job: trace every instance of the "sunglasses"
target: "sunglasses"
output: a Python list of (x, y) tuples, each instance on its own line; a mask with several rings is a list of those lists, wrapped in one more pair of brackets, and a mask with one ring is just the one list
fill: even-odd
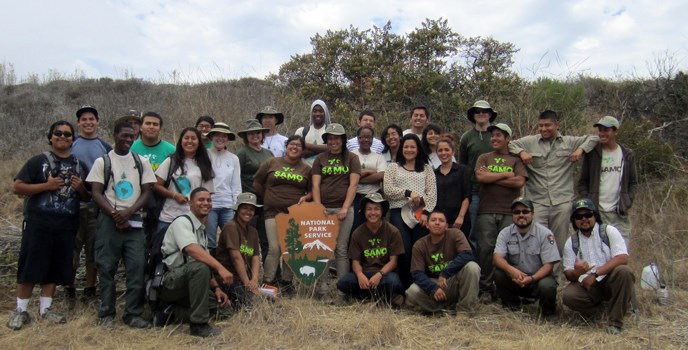
[(594, 216), (594, 213), (590, 212), (586, 212), (588, 213), (578, 214), (574, 214), (573, 216), (575, 220), (579, 220), (584, 219), (582, 218), (588, 219)]
[(62, 137), (69, 138), (73, 136), (74, 135), (70, 132), (66, 131), (61, 131), (57, 130), (59, 131), (53, 131), (53, 135), (57, 137)]
[(514, 215), (518, 215), (522, 214), (526, 215), (531, 213), (532, 211), (530, 209), (526, 209), (520, 210), (516, 209), (518, 210), (512, 210), (512, 214)]
[(475, 112), (475, 114), (490, 113), (490, 110), (488, 109), (476, 109)]

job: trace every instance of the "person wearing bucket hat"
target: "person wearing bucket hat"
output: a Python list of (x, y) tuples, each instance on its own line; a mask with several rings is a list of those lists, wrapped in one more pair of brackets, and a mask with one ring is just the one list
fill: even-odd
[(487, 128), (491, 135), (491, 142), (494, 150), (479, 156), (474, 170), (477, 179), (481, 186), (479, 194), (481, 199), (478, 211), (477, 227), (476, 232), (478, 259), (481, 269), (481, 279), (480, 284), (481, 292), (491, 296), (493, 301), (496, 297), (493, 285), (494, 279), (493, 253), (499, 232), (512, 223), (511, 208), (512, 201), (521, 195), (521, 191), (528, 177), (527, 171), (522, 161), (508, 152), (508, 145), (512, 131), (510, 127), (502, 122)]
[[(472, 128), (461, 135), (459, 143), (459, 155), (458, 163), (464, 165), (473, 170), (479, 156), (492, 151), (491, 139), (487, 128), (496, 118), (497, 114), (487, 101), (482, 100), (478, 100), (467, 111), (467, 119), (473, 124)], [(471, 177), (472, 189), (469, 207), (469, 220), (470, 224), (469, 239), (473, 246), (477, 246), (476, 234), (478, 210), (480, 199), (479, 195), (480, 189), (480, 185), (473, 172)]]
[(573, 310), (589, 316), (597, 313), (603, 301), (607, 300), (608, 327), (606, 331), (610, 334), (619, 334), (623, 329), (623, 321), (634, 294), (635, 277), (628, 265), (629, 257), (627, 247), (621, 234), (615, 227), (603, 224), (594, 202), (587, 198), (582, 198), (573, 202), (571, 209), (571, 223), (576, 231), (565, 242), (563, 256), (564, 275), (570, 282), (563, 290), (563, 304)]
[(304, 161), (310, 166), (312, 166), (316, 156), (321, 153), (327, 151), (327, 145), (323, 144), (322, 140), (322, 136), (325, 131), (325, 127), (331, 123), (330, 113), (327, 106), (324, 101), (318, 99), (313, 102), (310, 108), (311, 114), (309, 123), (306, 127), (301, 127), (296, 130), (295, 134), (303, 137), (306, 142), (306, 149), (304, 149)]
[(345, 294), (357, 299), (371, 297), (389, 302), (395, 306), (403, 305), (403, 287), (396, 271), (397, 267), (398, 256), (404, 253), (403, 243), (398, 229), (383, 219), (389, 208), (389, 202), (378, 193), (371, 193), (362, 198), (359, 205), (361, 213), (365, 216), (365, 223), (353, 231), (348, 250), (348, 255), (352, 262), (352, 271), (340, 278), (337, 283), (337, 288)]
[(578, 195), (589, 198), (595, 203), (604, 222), (613, 225), (622, 233), (626, 242), (630, 243), (632, 224), (629, 215), (629, 211), (633, 203), (635, 189), (638, 182), (637, 172), (632, 151), (617, 142), (620, 124), (617, 119), (611, 116), (604, 116), (594, 125), (598, 130), (598, 136), (601, 142), (593, 150), (585, 154), (578, 184)]
[(235, 308), (244, 305), (249, 305), (255, 297), (260, 296), (259, 283), (261, 266), (259, 238), (257, 230), (250, 224), (258, 208), (263, 206), (257, 203), (258, 197), (252, 193), (244, 192), (239, 195), (236, 203), (232, 208), (236, 213), (233, 219), (223, 227), (219, 237), (216, 255), (217, 260), (235, 276), (234, 282), (230, 285), (221, 287), (229, 296)]
[(554, 236), (551, 231), (542, 225), (533, 221), (533, 212), (534, 206), (531, 200), (524, 197), (520, 197), (513, 200), (511, 204), (511, 214), (513, 223), (505, 228), (499, 233), (494, 251), (493, 260), (495, 268), (494, 278), (497, 289), (497, 293), (505, 308), (520, 309), (522, 297), (539, 299), (540, 309), (540, 314), (545, 317), (550, 317), (556, 314), (556, 299), (557, 283), (553, 273), (554, 264), (560, 261), (560, 255), (555, 244)]
[(335, 264), (338, 278), (342, 277), (348, 273), (350, 264), (347, 255), (350, 234), (354, 216), (353, 203), (361, 172), (360, 158), (346, 149), (345, 144), (347, 139), (344, 127), (336, 122), (326, 126), (321, 140), (326, 143), (328, 150), (318, 155), (313, 163), (312, 172), (312, 192), (314, 201), (323, 205), (326, 209), (327, 214), (336, 214), (340, 222), (335, 251)]
[(213, 147), (208, 151), (215, 176), (213, 180), (214, 184), (214, 190), (212, 194), (213, 207), (208, 216), (206, 227), (206, 231), (208, 239), (208, 248), (213, 255), (216, 247), (216, 238), (218, 227), (221, 228), (235, 216), (232, 207), (236, 202), (238, 195), (242, 192), (241, 181), (241, 171), (238, 157), (233, 153), (229, 151), (227, 146), (229, 142), (235, 140), (236, 136), (230, 129), (228, 125), (222, 122), (216, 122), (208, 133), (208, 137), (213, 141)]
[[(562, 253), (563, 245), (568, 235), (569, 204), (574, 198), (574, 163), (580, 159), (582, 154), (590, 152), (600, 140), (596, 135), (576, 136), (562, 135), (558, 130), (560, 125), (557, 113), (548, 109), (541, 113), (538, 119), (538, 126), (539, 134), (526, 136), (509, 142), (509, 153), (518, 155), (526, 166), (529, 176), (526, 185), (526, 196), (535, 203), (535, 220), (551, 229), (555, 236), (560, 254)], [(557, 274), (562, 270), (559, 263), (555, 267)]]
[(430, 113), (427, 107), (422, 105), (413, 106), (410, 112), (410, 128), (403, 131), (403, 135), (411, 134), (415, 134), (418, 138), (422, 140), (423, 135), (423, 131), (427, 125), (429, 121), (430, 117)]
[(275, 157), (283, 157), (285, 150), (285, 144), (287, 137), (278, 133), (276, 127), (284, 122), (284, 115), (276, 108), (272, 106), (266, 106), (256, 115), (256, 119), (260, 122), (262, 126), (269, 129), (268, 131), (264, 136), (263, 146), (272, 152)]
[(124, 122), (132, 126), (136, 135), (140, 137), (141, 123), (142, 125), (141, 113), (133, 109), (128, 111), (122, 116), (115, 120), (114, 125)]

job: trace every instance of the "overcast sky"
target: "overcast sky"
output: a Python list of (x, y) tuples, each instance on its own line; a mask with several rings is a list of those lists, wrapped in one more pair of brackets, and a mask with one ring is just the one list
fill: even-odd
[(91, 78), (103, 77), (124, 78), (132, 76), (149, 80), (173, 82), (171, 76), (176, 71), (178, 80), (195, 82), (220, 79), (250, 77), (262, 78), (274, 72), (294, 54), (311, 52), (310, 39), (314, 34), (353, 26), (364, 29), (391, 21), (394, 33), (409, 33), (426, 19), (446, 18), (453, 30), (465, 36), (490, 36), (499, 41), (512, 43), (521, 50), (516, 54), (514, 69), (525, 78), (544, 76), (563, 78), (580, 73), (610, 78), (649, 74), (648, 63), (668, 55), (673, 58), (672, 66), (685, 71), (688, 64), (688, 0), (647, 1), (569, 0), (443, 1), (390, 1), (360, 0), (336, 1), (282, 0), (278, 1), (256, 0), (108, 0), (40, 0), (34, 1), (0, 0), (0, 63), (12, 64), (19, 80), (34, 72), (44, 78), (51, 70), (71, 76), (76, 70)]

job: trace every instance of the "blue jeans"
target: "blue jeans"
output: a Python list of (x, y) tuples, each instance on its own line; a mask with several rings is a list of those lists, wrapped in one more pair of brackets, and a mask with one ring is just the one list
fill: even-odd
[(401, 216), (401, 208), (390, 209), (390, 223), (400, 231), (404, 247), (405, 253), (399, 256), (398, 269), (399, 275), (403, 288), (407, 289), (413, 282), (410, 270), (411, 262), (412, 248), (415, 242), (427, 234), (427, 230), (419, 224), (413, 228), (409, 228), (404, 222)]
[(214, 250), (217, 246), (217, 231), (218, 227), (221, 229), (230, 221), (234, 218), (235, 213), (233, 209), (229, 208), (213, 208), (209, 213), (207, 219), (206, 229), (206, 233), (208, 241), (208, 248)]
[[(376, 289), (360, 289), (357, 276), (353, 272), (349, 272), (337, 281), (337, 287), (340, 291), (357, 299), (363, 299), (367, 297), (371, 297), (375, 299), (382, 299), (390, 302), (394, 296), (403, 294), (404, 290), (398, 275), (394, 272), (387, 273), (381, 280)], [(378, 272), (364, 273), (366, 277), (370, 278)]]

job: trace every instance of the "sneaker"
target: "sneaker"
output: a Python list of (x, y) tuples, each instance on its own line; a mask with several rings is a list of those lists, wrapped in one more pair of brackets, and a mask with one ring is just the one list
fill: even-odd
[(619, 334), (624, 330), (620, 327), (614, 326), (609, 326), (607, 329), (607, 333), (611, 335), (615, 335)]
[(190, 335), (205, 338), (210, 337), (214, 337), (222, 333), (217, 329), (211, 326), (207, 323), (198, 324), (192, 323), (190, 326)]
[(133, 316), (126, 320), (125, 319), (125, 324), (131, 328), (133, 328), (144, 329), (151, 328), (151, 323), (139, 316)]
[(17, 310), (12, 312), (8, 321), (7, 325), (10, 329), (15, 330), (19, 330), (26, 324), (28, 324), (32, 321), (27, 311), (21, 311)]
[(40, 315), (42, 319), (52, 321), (55, 323), (62, 324), (66, 323), (66, 317), (63, 315), (52, 310), (50, 309), (52, 308), (47, 308), (44, 313)]
[(100, 327), (106, 330), (114, 330), (115, 328), (115, 321), (113, 316), (104, 316), (106, 317), (101, 317), (99, 320)]

